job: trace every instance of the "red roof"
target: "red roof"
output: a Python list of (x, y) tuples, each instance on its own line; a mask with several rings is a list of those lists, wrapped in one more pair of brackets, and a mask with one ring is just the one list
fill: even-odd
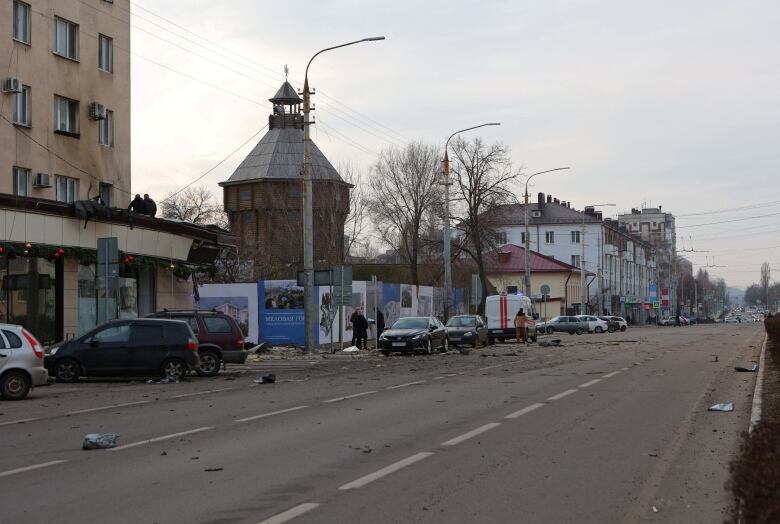
[[(486, 272), (491, 273), (525, 272), (525, 248), (512, 244), (507, 244), (486, 253), (484, 259)], [(531, 251), (531, 272), (577, 272), (581, 270), (574, 266), (539, 253)], [(589, 276), (593, 273), (586, 272)]]

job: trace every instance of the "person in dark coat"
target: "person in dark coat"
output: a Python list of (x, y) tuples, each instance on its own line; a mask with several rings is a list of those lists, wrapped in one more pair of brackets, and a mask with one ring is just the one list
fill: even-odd
[(145, 194), (143, 200), (145, 207), (145, 214), (151, 217), (155, 216), (157, 211), (157, 207), (155, 201), (150, 198), (148, 194)]
[(355, 321), (360, 312), (359, 308), (356, 308), (351, 315), (349, 319), (350, 324), (352, 332), (352, 336), (351, 343), (352, 347), (357, 345), (356, 340)]
[(146, 214), (146, 208), (144, 200), (141, 198), (140, 194), (136, 194), (134, 198), (128, 207), (128, 210), (135, 213), (142, 214)]
[(385, 328), (385, 321), (383, 313), (381, 309), (377, 308), (376, 311), (376, 315), (377, 337), (381, 335)]
[(358, 310), (353, 323), (353, 336), (357, 342), (356, 345), (359, 349), (367, 349), (368, 322), (365, 316)]

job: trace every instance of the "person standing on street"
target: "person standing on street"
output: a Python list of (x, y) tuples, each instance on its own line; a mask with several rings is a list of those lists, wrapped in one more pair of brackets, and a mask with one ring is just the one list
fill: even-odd
[(356, 340), (358, 349), (368, 349), (367, 341), (368, 329), (369, 325), (365, 316), (358, 310), (354, 321), (353, 322), (353, 336)]
[(514, 319), (514, 323), (516, 330), (516, 338), (518, 343), (527, 343), (526, 334), (526, 321), (527, 319), (522, 308), (520, 308)]
[(354, 312), (351, 315), (349, 320), (351, 328), (352, 334), (351, 345), (356, 347), (356, 338), (355, 323), (356, 319), (360, 313), (360, 309), (356, 308)]
[(383, 313), (381, 309), (377, 307), (376, 311), (376, 315), (377, 337), (381, 335), (385, 328), (385, 321)]
[(157, 207), (155, 201), (150, 198), (148, 194), (144, 194), (143, 200), (145, 207), (145, 214), (151, 217), (155, 217), (157, 211)]
[(141, 198), (140, 194), (136, 194), (134, 198), (128, 207), (128, 210), (135, 213), (142, 214), (146, 214), (146, 209), (144, 200)]

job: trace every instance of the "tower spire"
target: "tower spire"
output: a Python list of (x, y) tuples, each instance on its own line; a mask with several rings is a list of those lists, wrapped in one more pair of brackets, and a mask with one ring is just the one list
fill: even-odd
[(289, 68), (287, 64), (284, 65), (285, 81), (288, 81)]

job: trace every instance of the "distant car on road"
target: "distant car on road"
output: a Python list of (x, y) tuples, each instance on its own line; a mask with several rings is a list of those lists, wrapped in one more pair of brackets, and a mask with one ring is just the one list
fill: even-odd
[(212, 376), (218, 374), (222, 363), (244, 363), (248, 355), (244, 342), (244, 336), (238, 324), (234, 318), (218, 311), (213, 311), (190, 309), (192, 310), (166, 310), (148, 315), (147, 318), (162, 318), (185, 321), (189, 324), (199, 343), (198, 355), (200, 360), (200, 364), (196, 371), (199, 375)]
[(607, 331), (610, 333), (620, 330), (620, 324), (614, 317), (604, 316), (597, 317), (607, 323)]
[(449, 343), (456, 346), (462, 344), (469, 345), (474, 348), (478, 345), (488, 346), (488, 330), (481, 316), (477, 315), (458, 315), (450, 318), (445, 327), (447, 332)]
[(190, 370), (196, 370), (199, 364), (197, 340), (189, 325), (182, 321), (162, 319), (111, 320), (80, 337), (50, 348), (45, 359), (45, 366), (59, 382), (75, 382), (79, 377), (112, 376), (159, 376), (172, 380), (179, 380)]
[(390, 328), (385, 330), (378, 339), (380, 352), (387, 357), (392, 352), (424, 352), (431, 355), (436, 348), (446, 352), (449, 348), (449, 343), (445, 326), (435, 317), (406, 317), (397, 320)]
[(557, 316), (544, 323), (544, 329), (546, 333), (551, 334), (558, 332), (567, 332), (570, 334), (575, 334), (580, 335), (587, 331), (587, 324), (581, 321), (575, 316)]
[(658, 321), (658, 325), (661, 326), (672, 326), (676, 325), (676, 322), (674, 317), (666, 317), (668, 318), (663, 318)]
[(608, 322), (599, 318), (595, 316), (589, 315), (577, 315), (577, 318), (582, 322), (587, 325), (587, 331), (590, 333), (602, 333), (608, 330)]
[(25, 398), (33, 387), (45, 385), (48, 380), (48, 371), (43, 367), (44, 352), (43, 348), (36, 338), (28, 331), (21, 326), (12, 324), (0, 324), (0, 397), (9, 400), (21, 400)]
[(628, 327), (628, 323), (625, 318), (618, 316), (612, 316), (608, 318), (611, 318), (618, 322), (620, 331), (626, 331)]

